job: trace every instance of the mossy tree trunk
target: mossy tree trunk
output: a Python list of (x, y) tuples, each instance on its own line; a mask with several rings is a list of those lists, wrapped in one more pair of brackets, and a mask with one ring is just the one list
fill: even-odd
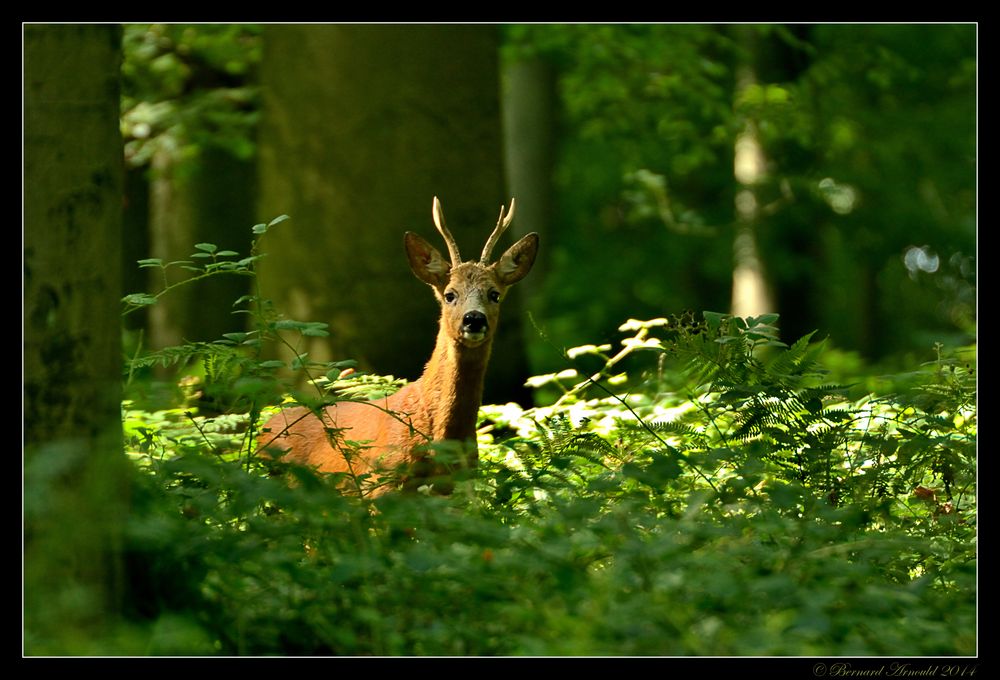
[(121, 447), (121, 228), (123, 167), (119, 120), (120, 28), (108, 25), (29, 25), (24, 28), (24, 419), (24, 568), (25, 652), (31, 654), (85, 653), (94, 651), (90, 644), (115, 617), (120, 589), (119, 549), (127, 489), (127, 464)]
[[(498, 34), (492, 26), (269, 26), (264, 29), (262, 73), (264, 107), (259, 144), (261, 220), (288, 213), (292, 219), (268, 235), (262, 247), (268, 254), (261, 267), (261, 289), (289, 318), (329, 323), (331, 336), (303, 346), (314, 359), (356, 359), (378, 372), (416, 379), (433, 350), (439, 313), (430, 290), (411, 275), (403, 249), (403, 231), (413, 230), (439, 243), (431, 218), (432, 197), (439, 196), (448, 223), (466, 259), (475, 259), (495, 224), (501, 203), (510, 202), (504, 191), (499, 91)], [(505, 307), (487, 381), (487, 400), (523, 397), (522, 386), (526, 372), (519, 309), (509, 301)], [(497, 253), (514, 241), (506, 236)]]

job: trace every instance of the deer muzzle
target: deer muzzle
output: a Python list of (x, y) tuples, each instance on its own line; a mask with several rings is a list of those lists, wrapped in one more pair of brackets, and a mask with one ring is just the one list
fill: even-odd
[(485, 339), (489, 328), (488, 320), (485, 314), (479, 311), (471, 311), (464, 314), (462, 319), (461, 332), (463, 339), (474, 342), (480, 342)]

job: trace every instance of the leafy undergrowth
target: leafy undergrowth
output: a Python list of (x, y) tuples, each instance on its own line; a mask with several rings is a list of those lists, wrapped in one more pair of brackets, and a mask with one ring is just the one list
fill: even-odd
[[(702, 318), (626, 322), (621, 349), (590, 345), (567, 352), (571, 361), (598, 367), (582, 375), (576, 368), (531, 380), (553, 405), (526, 410), (510, 404), (482, 408), (480, 471), (448, 497), (396, 493), (371, 500), (341, 495), (332, 482), (303, 469), (266, 467), (253, 454), (253, 436), (261, 411), (236, 398), (239, 408), (220, 415), (202, 414), (192, 387), (180, 409), (145, 412), (126, 404), (127, 447), (139, 470), (126, 539), (130, 653), (282, 655), (968, 655), (976, 654), (976, 402), (973, 350), (939, 358), (909, 374), (882, 381), (896, 389), (879, 395), (847, 385), (828, 384), (820, 363), (822, 347), (807, 337), (789, 347), (778, 343), (774, 317), (743, 319), (708, 313)], [(229, 385), (245, 384), (248, 366), (237, 366)], [(357, 376), (342, 378), (332, 366), (328, 381), (356, 385)]]

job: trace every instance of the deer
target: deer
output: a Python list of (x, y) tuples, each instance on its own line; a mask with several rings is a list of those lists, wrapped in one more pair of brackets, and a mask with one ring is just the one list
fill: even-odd
[(347, 473), (347, 479), (372, 481), (363, 489), (355, 483), (355, 491), (373, 498), (400, 486), (405, 490), (427, 490), (445, 495), (453, 491), (453, 472), (457, 468), (474, 468), (477, 463), (476, 424), (483, 393), (486, 370), (498, 324), (500, 306), (510, 288), (529, 274), (539, 248), (539, 235), (533, 232), (524, 236), (491, 263), (492, 252), (514, 217), (515, 202), (512, 197), (509, 209), (501, 205), (500, 216), (477, 261), (463, 262), (456, 241), (447, 227), (439, 199), (433, 197), (432, 219), (448, 250), (448, 260), (424, 238), (407, 230), (403, 242), (410, 267), (415, 277), (431, 287), (441, 309), (435, 347), (420, 377), (386, 398), (369, 401), (341, 401), (313, 410), (304, 406), (290, 407), (268, 419), (258, 443), (268, 456), (280, 455), (284, 461), (313, 468), (322, 473)]

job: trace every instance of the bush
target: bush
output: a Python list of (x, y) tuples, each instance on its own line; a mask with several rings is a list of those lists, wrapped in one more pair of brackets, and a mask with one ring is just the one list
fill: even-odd
[[(936, 359), (910, 373), (833, 384), (823, 367), (824, 347), (807, 336), (789, 346), (778, 340), (776, 315), (745, 319), (714, 313), (624, 323), (621, 349), (590, 344), (567, 351), (572, 368), (528, 380), (545, 406), (485, 405), (481, 411), (479, 476), (459, 482), (449, 498), (397, 492), (374, 499), (340, 494), (338, 480), (256, 455), (256, 437), (266, 413), (285, 391), (277, 369), (304, 371), (311, 390), (284, 399), (309, 405), (395, 390), (401, 382), (345, 371), (350, 362), (319, 364), (298, 352), (290, 363), (263, 358), (264, 343), (278, 342), (295, 351), (295, 336), (324, 334), (323, 324), (286, 320), (253, 294), (238, 301), (254, 319), (254, 331), (136, 356), (129, 363), (124, 427), (127, 452), (138, 469), (124, 547), (128, 589), (124, 632), (102, 645), (116, 653), (345, 655), (967, 655), (976, 653), (976, 403), (973, 348), (949, 354), (938, 346)], [(249, 259), (199, 243), (193, 278), (232, 273), (255, 277), (256, 241)], [(148, 389), (143, 372), (155, 363), (183, 368), (168, 389)], [(125, 297), (126, 311), (155, 302), (165, 291)], [(179, 264), (143, 260), (143, 266), (167, 267)], [(279, 219), (253, 229), (263, 236)]]
[(975, 654), (975, 384), (964, 364), (946, 355), (901, 380), (906, 392), (855, 397), (848, 386), (824, 384), (819, 345), (806, 338), (787, 348), (777, 341), (772, 318), (742, 320), (708, 313), (703, 320), (632, 322), (623, 326), (626, 357), (652, 359), (634, 378), (616, 372), (627, 359), (590, 346), (569, 354), (603, 357), (604, 368), (572, 385), (573, 371), (532, 381), (540, 387), (563, 386), (555, 405), (523, 410), (512, 405), (483, 407), (480, 475), (448, 498), (395, 494), (372, 500), (343, 497), (332, 482), (305, 469), (261, 464), (239, 430), (253, 429), (251, 415), (202, 417), (193, 410), (127, 414), (133, 455), (144, 472), (129, 529), (130, 600), (137, 620), (178, 622), (187, 633), (157, 651), (176, 653), (392, 655), (959, 655)]

